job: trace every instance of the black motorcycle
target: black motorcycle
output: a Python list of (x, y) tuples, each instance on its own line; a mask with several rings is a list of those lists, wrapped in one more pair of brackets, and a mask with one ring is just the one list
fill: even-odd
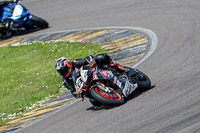
[(96, 70), (86, 69), (83, 67), (74, 71), (72, 77), (78, 94), (81, 98), (88, 97), (90, 101), (94, 106), (107, 105), (120, 105), (124, 103), (126, 98), (136, 91), (145, 91), (151, 88), (151, 82), (148, 76), (138, 70), (132, 68), (131, 67), (129, 72), (127, 73), (121, 73), (112, 68), (108, 67), (105, 69), (100, 69), (98, 66), (94, 69)]

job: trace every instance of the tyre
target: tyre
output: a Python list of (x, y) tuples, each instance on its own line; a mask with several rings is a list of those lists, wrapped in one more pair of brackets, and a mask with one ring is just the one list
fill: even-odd
[(34, 24), (34, 27), (37, 28), (43, 29), (48, 28), (49, 25), (47, 21), (39, 17), (35, 16), (34, 15), (31, 19), (31, 20)]
[(7, 30), (4, 30), (0, 31), (0, 40), (7, 39), (13, 36), (15, 32), (13, 31)]
[[(90, 92), (93, 98), (101, 103), (105, 105), (120, 105), (124, 103), (124, 96), (122, 94), (120, 89), (114, 90), (110, 88), (110, 90), (113, 90), (111, 91), (104, 91), (106, 90), (101, 88), (105, 86), (103, 86), (98, 84), (99, 85), (95, 86), (92, 87)], [(109, 88), (108, 86), (107, 88)]]
[(90, 98), (89, 99), (90, 103), (94, 106), (98, 106), (98, 107), (102, 105), (102, 103), (94, 99)]
[(133, 81), (134, 81), (138, 84), (139, 90), (139, 91), (143, 92), (141, 91), (146, 91), (150, 89), (151, 87), (151, 82), (148, 76), (145, 74), (139, 71), (137, 71), (139, 72), (132, 77)]

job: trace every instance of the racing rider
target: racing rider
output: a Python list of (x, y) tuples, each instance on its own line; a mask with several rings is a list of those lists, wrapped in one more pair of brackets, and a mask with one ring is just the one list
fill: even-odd
[(122, 66), (121, 65), (116, 63), (113, 59), (111, 59), (109, 55), (105, 53), (101, 54), (99, 54), (94, 57), (95, 56), (90, 55), (86, 57), (83, 59), (76, 59), (71, 62), (70, 60), (65, 57), (64, 56), (56, 60), (55, 67), (59, 74), (63, 77), (62, 82), (65, 87), (70, 90), (73, 96), (77, 98), (78, 98), (77, 94), (72, 78), (72, 74), (73, 70), (78, 69), (83, 66), (85, 66), (89, 64), (91, 68), (95, 68), (96, 65), (101, 68), (104, 68), (105, 65), (108, 66), (112, 67), (123, 73), (124, 71), (125, 73), (129, 72), (129, 68)]

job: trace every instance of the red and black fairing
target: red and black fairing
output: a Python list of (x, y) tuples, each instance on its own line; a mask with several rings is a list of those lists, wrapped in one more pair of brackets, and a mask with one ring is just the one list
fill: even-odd
[[(109, 81), (110, 85), (115, 86), (114, 88), (118, 87), (119, 88), (121, 89), (124, 96), (127, 97), (134, 91), (138, 88), (138, 85), (137, 84), (133, 84), (131, 83), (127, 80), (122, 79), (116, 76), (111, 72), (113, 71), (105, 70), (96, 70), (95, 72), (94, 70), (93, 77), (93, 81), (102, 81), (100, 82), (104, 83)], [(133, 72), (135, 71), (130, 71), (129, 73), (130, 75), (135, 73)]]
[(118, 86), (114, 84), (116, 81), (117, 77), (113, 75), (113, 73), (111, 71), (99, 69), (94, 70), (96, 71), (92, 71), (88, 70), (84, 72), (84, 70), (76, 71), (73, 72), (72, 77), (75, 84), (76, 89), (79, 91), (81, 91), (82, 94), (88, 96), (86, 97), (91, 97), (90, 93), (90, 89), (96, 85), (96, 82), (107, 83), (108, 85), (108, 83), (113, 86), (118, 87)]
[(90, 89), (96, 86), (98, 89), (98, 85), (95, 83), (102, 83), (109, 86), (113, 88), (120, 88), (124, 96), (127, 97), (138, 87), (137, 84), (131, 84), (129, 81), (123, 80), (120, 78), (116, 76), (112, 73), (112, 71), (95, 68), (97, 69), (93, 71), (89, 70), (83, 70), (76, 72), (74, 71), (72, 76), (75, 84), (76, 89), (79, 91), (81, 91), (81, 95), (84, 95), (88, 97), (91, 97), (90, 91), (92, 90)]
[(96, 82), (108, 83), (113, 85), (115, 84), (113, 84), (116, 79), (116, 75), (115, 77), (112, 72), (107, 70), (99, 69), (95, 69), (97, 70), (93, 71), (91, 77), (92, 75), (91, 80), (88, 84), (88, 87), (91, 89)]
[(100, 82), (108, 85), (108, 83), (110, 87), (111, 86), (114, 88), (118, 88), (122, 89), (123, 88), (122, 86), (122, 82), (118, 80), (118, 77), (113, 74), (112, 71), (106, 70), (98, 69), (94, 71), (92, 76), (92, 80), (89, 85), (90, 86), (90, 90), (93, 86), (90, 85), (95, 85), (96, 82)]
[(97, 70), (93, 72), (93, 80), (109, 80), (113, 81), (114, 80), (114, 76), (112, 72), (107, 70), (105, 70), (99, 69), (101, 70)]

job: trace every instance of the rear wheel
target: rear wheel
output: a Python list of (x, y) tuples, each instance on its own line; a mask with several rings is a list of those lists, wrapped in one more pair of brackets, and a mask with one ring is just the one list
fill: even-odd
[(38, 28), (43, 29), (48, 28), (49, 25), (47, 21), (39, 17), (35, 16), (34, 15), (31, 19), (31, 20), (34, 24), (35, 28)]
[(124, 103), (124, 98), (122, 94), (120, 89), (118, 88), (115, 90), (109, 87), (107, 87), (102, 84), (98, 84), (98, 85), (92, 87), (91, 90), (91, 94), (93, 97), (95, 99), (101, 103), (107, 105), (120, 105)]

